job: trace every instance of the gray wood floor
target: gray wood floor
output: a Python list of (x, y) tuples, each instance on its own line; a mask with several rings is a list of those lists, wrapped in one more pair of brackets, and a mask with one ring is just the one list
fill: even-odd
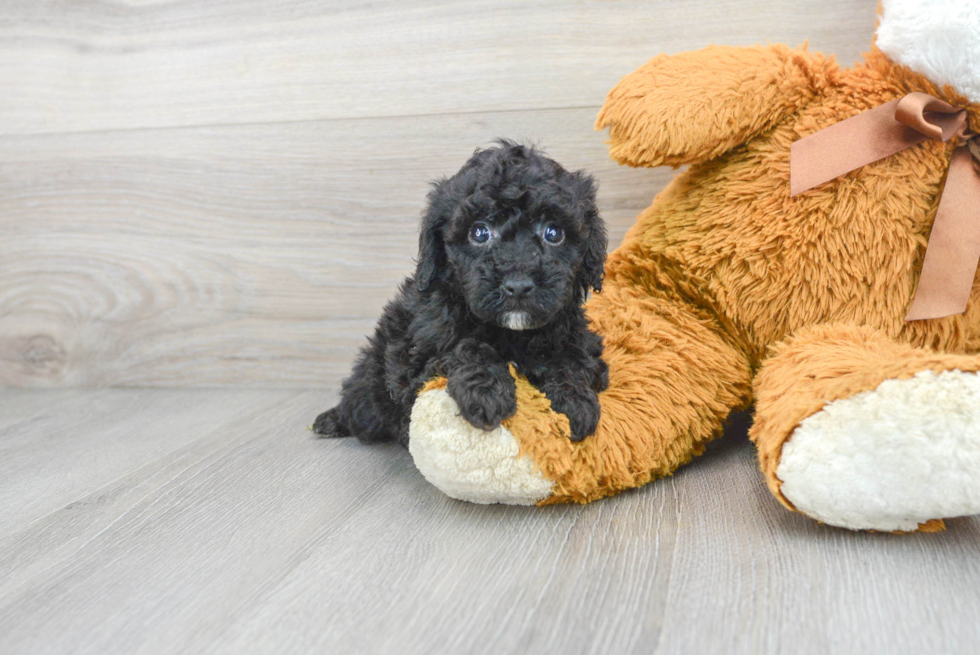
[(562, 652), (567, 653), (976, 653), (980, 641), (980, 519), (952, 520), (946, 533), (932, 535), (857, 534), (825, 527), (784, 511), (769, 497), (755, 468), (753, 449), (737, 428), (699, 460), (671, 478), (593, 505), (541, 509), (473, 505), (450, 500), (425, 482), (403, 449), (312, 439), (304, 426), (333, 399), (324, 390), (112, 390), (0, 391), (0, 641), (1, 653), (434, 653)]

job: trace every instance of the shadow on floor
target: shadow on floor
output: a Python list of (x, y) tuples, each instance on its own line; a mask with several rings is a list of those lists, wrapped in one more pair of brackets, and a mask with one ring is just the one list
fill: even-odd
[(744, 445), (748, 440), (748, 433), (751, 428), (754, 406), (745, 410), (732, 412), (727, 421), (722, 435), (708, 444), (704, 456), (715, 456), (719, 453), (729, 451), (734, 448)]

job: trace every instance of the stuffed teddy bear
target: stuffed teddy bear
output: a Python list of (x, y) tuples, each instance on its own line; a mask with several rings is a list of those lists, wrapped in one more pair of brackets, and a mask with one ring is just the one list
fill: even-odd
[[(600, 396), (602, 417), (596, 433), (580, 443), (570, 442), (567, 418), (554, 412), (543, 394), (518, 378), (518, 411), (492, 432), (475, 429), (461, 418), (441, 379), (430, 380), (415, 402), (410, 426), (410, 453), (424, 476), (449, 496), (478, 503), (539, 504), (589, 502), (666, 476), (704, 451), (733, 411), (755, 406), (751, 435), (768, 488), (784, 506), (836, 527), (890, 531), (941, 530), (942, 518), (980, 513), (980, 281), (975, 280), (980, 241), (980, 148), (969, 127), (980, 130), (980, 1), (883, 0), (875, 42), (861, 63), (844, 70), (830, 57), (784, 46), (719, 47), (655, 58), (622, 80), (610, 93), (597, 119), (597, 129), (609, 128), (611, 156), (627, 166), (687, 166), (638, 218), (619, 248), (609, 255), (603, 291), (588, 300), (587, 312), (594, 329), (604, 338), (610, 385)], [(859, 124), (871, 115), (895, 124), (895, 104), (908, 96), (921, 100), (918, 120), (953, 116), (959, 127), (911, 135), (911, 128)], [(915, 312), (958, 284), (960, 307)], [(940, 229), (937, 213), (942, 197), (960, 218)], [(812, 135), (824, 138), (797, 158), (794, 143)], [(852, 153), (890, 139), (903, 142), (866, 156)], [(807, 190), (790, 189), (798, 176), (813, 178)]]

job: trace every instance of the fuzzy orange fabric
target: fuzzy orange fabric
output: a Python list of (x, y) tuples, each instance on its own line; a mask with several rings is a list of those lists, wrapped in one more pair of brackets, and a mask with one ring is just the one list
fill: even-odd
[[(596, 433), (577, 445), (566, 439), (535, 439), (544, 428), (527, 429), (528, 418), (510, 427), (525, 453), (529, 454), (547, 477), (557, 482), (553, 496), (542, 503), (586, 502), (642, 484), (671, 472), (703, 451), (704, 444), (720, 432), (723, 422), (732, 409), (744, 405), (749, 394), (751, 377), (747, 359), (730, 341), (710, 311), (685, 304), (681, 299), (635, 287), (630, 279), (620, 279), (613, 275), (605, 291), (591, 300), (587, 308), (595, 329), (605, 337), (604, 358), (610, 366), (610, 386), (600, 397), (602, 416)], [(545, 417), (531, 415), (538, 424)]]
[(832, 59), (819, 55), (811, 56), (783, 45), (744, 48), (720, 46), (670, 56), (660, 55), (623, 79), (610, 93), (597, 119), (597, 128), (610, 128), (610, 152), (619, 162), (633, 166), (677, 166), (706, 160), (721, 155), (751, 137), (769, 129), (810, 102), (835, 79), (837, 68)]
[[(610, 93), (595, 126), (609, 129), (611, 155), (621, 163), (635, 166), (688, 165), (642, 214), (607, 263), (605, 289), (586, 306), (594, 328), (604, 337), (611, 386), (599, 397), (603, 414), (596, 434), (575, 445), (568, 441), (545, 398), (525, 385), (519, 395), (519, 412), (507, 425), (543, 474), (556, 482), (554, 494), (540, 504), (590, 501), (668, 474), (701, 452), (733, 410), (758, 402), (756, 424), (752, 432), (770, 488), (786, 506), (774, 474), (781, 446), (800, 422), (831, 400), (874, 388), (884, 379), (906, 377), (924, 369), (980, 371), (980, 281), (976, 280), (965, 315), (905, 323), (953, 146), (929, 140), (795, 197), (789, 193), (789, 152), (795, 140), (913, 91), (922, 91), (968, 109), (970, 125), (980, 127), (980, 106), (893, 62), (874, 47), (856, 67), (842, 70), (831, 57), (776, 45), (751, 48), (710, 47), (701, 51), (657, 57), (621, 81)], [(921, 528), (941, 528), (932, 521)]]
[[(840, 71), (816, 54), (802, 78), (820, 95), (770, 129), (722, 156), (695, 164), (677, 178), (663, 198), (642, 214), (629, 235), (638, 242), (636, 260), (666, 258), (699, 290), (695, 303), (711, 306), (737, 326), (757, 364), (765, 356), (766, 348), (805, 326), (826, 322), (869, 324), (885, 331), (889, 336), (918, 345), (957, 351), (975, 351), (980, 345), (980, 304), (972, 301), (966, 314), (936, 320), (906, 323), (903, 319), (915, 286), (940, 189), (953, 146), (936, 142), (923, 143), (796, 197), (789, 196), (789, 147), (794, 140), (913, 91), (925, 91), (971, 111), (971, 124), (980, 124), (980, 107), (891, 62), (875, 50), (864, 65)], [(707, 121), (706, 112), (728, 111), (732, 118), (711, 118), (736, 130), (743, 107), (706, 105), (693, 96), (682, 102), (677, 98), (684, 88), (655, 92), (655, 98), (668, 97), (659, 107), (649, 98), (642, 99), (643, 113), (619, 106), (621, 92), (614, 90), (600, 115), (598, 127), (610, 126), (611, 149), (624, 164), (650, 158), (648, 134), (619, 125), (625, 115), (644, 122), (650, 114), (681, 115), (671, 122), (696, 125)], [(758, 88), (746, 83), (744, 73), (735, 80), (749, 99), (769, 88), (768, 76), (759, 76)], [(710, 144), (694, 140), (687, 147), (708, 152), (727, 141), (722, 133)], [(618, 134), (638, 132), (637, 142), (619, 140)], [(799, 68), (807, 58), (805, 51), (797, 50), (794, 61)]]
[[(608, 450), (625, 454), (630, 464), (649, 468), (649, 475), (617, 470), (609, 479), (630, 478), (637, 484), (670, 472), (697, 454), (732, 409), (752, 401), (753, 394), (744, 392), (745, 376), (765, 362), (771, 347), (809, 326), (855, 324), (873, 326), (877, 335), (914, 356), (893, 372), (912, 375), (923, 366), (962, 365), (921, 348), (969, 354), (980, 349), (980, 303), (972, 301), (965, 315), (907, 324), (903, 319), (911, 298), (952, 145), (929, 142), (794, 198), (789, 195), (789, 146), (794, 140), (862, 111), (919, 89), (970, 109), (972, 120), (980, 119), (980, 108), (872, 51), (863, 66), (841, 71), (830, 58), (780, 46), (755, 48), (713, 48), (671, 57), (659, 57), (625, 79), (610, 94), (596, 124), (610, 129), (611, 151), (618, 160), (631, 165), (694, 164), (671, 184), (642, 215), (607, 264), (607, 290), (589, 303), (589, 315), (606, 341), (612, 386), (601, 398), (603, 415), (596, 438), (583, 443), (581, 464), (566, 456), (565, 469), (595, 468), (593, 452)], [(874, 388), (888, 373), (841, 381), (841, 394)], [(823, 406), (815, 397), (805, 412), (783, 417), (782, 439), (803, 419)], [(627, 377), (642, 392), (628, 404), (617, 391), (617, 383)], [(623, 319), (643, 314), (655, 323), (649, 331), (637, 331)], [(693, 355), (690, 369), (675, 363), (677, 343), (683, 343)], [(590, 499), (601, 494), (590, 487), (563, 494), (572, 499)], [(645, 360), (636, 354), (636, 344), (649, 340), (655, 347)], [(633, 350), (619, 350), (622, 333), (630, 334)], [(758, 379), (753, 393), (761, 400), (767, 389)], [(678, 448), (667, 456), (658, 452), (665, 443)], [(786, 393), (792, 382), (787, 378), (774, 394)], [(686, 389), (686, 395), (671, 397), (670, 391)], [(762, 463), (774, 470), (778, 458)], [(596, 484), (608, 492), (614, 485)], [(688, 323), (697, 315), (697, 329)]]

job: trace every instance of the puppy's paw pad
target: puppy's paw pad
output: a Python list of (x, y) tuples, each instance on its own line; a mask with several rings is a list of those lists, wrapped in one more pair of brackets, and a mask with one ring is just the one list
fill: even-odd
[(568, 416), (571, 432), (571, 441), (578, 442), (595, 433), (599, 420), (599, 413), (597, 408), (596, 411), (580, 412)]
[(515, 413), (517, 408), (516, 391), (513, 380), (507, 375), (503, 376), (497, 371), (471, 368), (450, 375), (447, 386), (448, 393), (457, 403), (460, 415), (474, 427), (484, 430), (491, 430), (499, 426), (502, 421)]
[(316, 419), (311, 429), (318, 437), (331, 438), (344, 436), (340, 423), (336, 407), (320, 414)]
[(499, 426), (503, 420), (514, 414), (516, 410), (516, 398), (508, 398), (501, 394), (491, 396), (488, 395), (476, 402), (472, 402), (464, 408), (460, 408), (460, 415), (475, 427), (489, 431)]
[(565, 415), (568, 419), (571, 432), (571, 441), (578, 442), (595, 433), (600, 419), (600, 408), (596, 394), (587, 393), (574, 397), (561, 397), (552, 400), (552, 409)]

